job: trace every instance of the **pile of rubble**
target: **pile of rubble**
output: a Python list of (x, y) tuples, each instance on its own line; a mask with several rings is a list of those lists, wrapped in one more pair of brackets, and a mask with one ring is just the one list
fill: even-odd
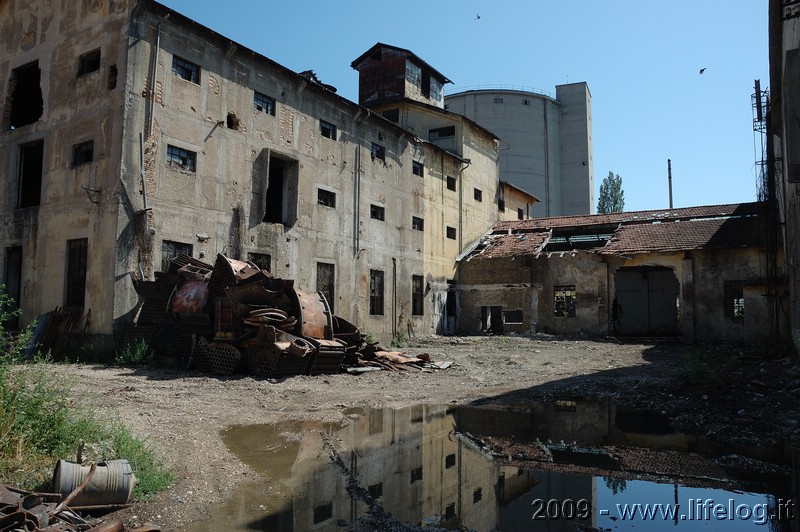
[(369, 344), (355, 325), (333, 314), (322, 292), (311, 294), (296, 289), (293, 280), (279, 279), (250, 262), (235, 260), (219, 254), (213, 266), (185, 255), (174, 258), (167, 272), (156, 272), (154, 281), (136, 280), (134, 286), (141, 299), (134, 322), (124, 328), (119, 343), (124, 344), (143, 339), (158, 355), (174, 359), (182, 366), (217, 375), (245, 373), (260, 377), (330, 374), (345, 371), (356, 373), (380, 369), (422, 371), (445, 369), (450, 362), (432, 362), (428, 356), (408, 357), (401, 353), (385, 351), (376, 344)]

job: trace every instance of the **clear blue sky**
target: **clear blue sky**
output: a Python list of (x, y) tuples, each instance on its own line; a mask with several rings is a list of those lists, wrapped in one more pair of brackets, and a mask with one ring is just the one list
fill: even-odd
[(755, 78), (768, 88), (767, 1), (676, 0), (657, 3), (634, 0), (547, 2), (541, 0), (424, 2), (417, 0), (395, 3), (356, 0), (333, 3), (314, 0), (295, 2), (252, 1), (162, 0), (165, 5), (295, 71), (314, 70), (322, 82), (334, 85), (343, 97), (357, 101), (357, 72), (350, 68), (350, 62), (379, 41), (411, 50), (454, 82), (445, 91), (483, 85), (518, 85), (554, 94), (556, 84), (586, 81), (592, 94), (595, 191), (595, 205), (601, 180), (611, 171), (622, 176), (627, 211), (668, 207), (667, 160), (671, 158), (675, 207), (750, 201), (756, 198), (756, 156), (751, 97)]

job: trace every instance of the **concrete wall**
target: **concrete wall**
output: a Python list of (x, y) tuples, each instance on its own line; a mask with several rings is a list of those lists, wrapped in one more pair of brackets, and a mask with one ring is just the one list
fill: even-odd
[(559, 143), (561, 167), (561, 178), (559, 182), (561, 189), (561, 215), (594, 213), (593, 154), (591, 96), (586, 82), (580, 82), (556, 86), (557, 101), (561, 102), (560, 115)]

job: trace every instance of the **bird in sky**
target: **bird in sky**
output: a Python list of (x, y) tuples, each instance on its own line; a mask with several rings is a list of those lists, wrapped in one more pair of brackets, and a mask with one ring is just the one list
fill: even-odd
[(701, 75), (705, 73), (706, 68), (704, 67), (699, 70), (699, 74)]
[(479, 14), (476, 14), (476, 16), (475, 20), (479, 20), (481, 18)]

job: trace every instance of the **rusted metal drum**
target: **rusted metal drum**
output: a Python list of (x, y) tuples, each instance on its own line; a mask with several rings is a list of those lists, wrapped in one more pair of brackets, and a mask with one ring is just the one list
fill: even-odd
[(208, 281), (202, 280), (195, 280), (191, 281), (187, 281), (180, 285), (173, 294), (171, 302), (172, 313), (199, 314), (203, 312), (206, 304), (209, 292), (209, 286)]
[(299, 301), (300, 311), (300, 320), (302, 324), (302, 335), (308, 337), (328, 340), (333, 339), (333, 325), (331, 312), (324, 297), (320, 293), (307, 294), (295, 289)]
[[(71, 507), (111, 505), (128, 503), (136, 483), (136, 479), (128, 461), (124, 459), (107, 461), (98, 463), (94, 474), (90, 482), (70, 503)], [(80, 464), (63, 460), (59, 460), (56, 465), (53, 476), (53, 491), (66, 497), (83, 482), (90, 472), (91, 467)]]

